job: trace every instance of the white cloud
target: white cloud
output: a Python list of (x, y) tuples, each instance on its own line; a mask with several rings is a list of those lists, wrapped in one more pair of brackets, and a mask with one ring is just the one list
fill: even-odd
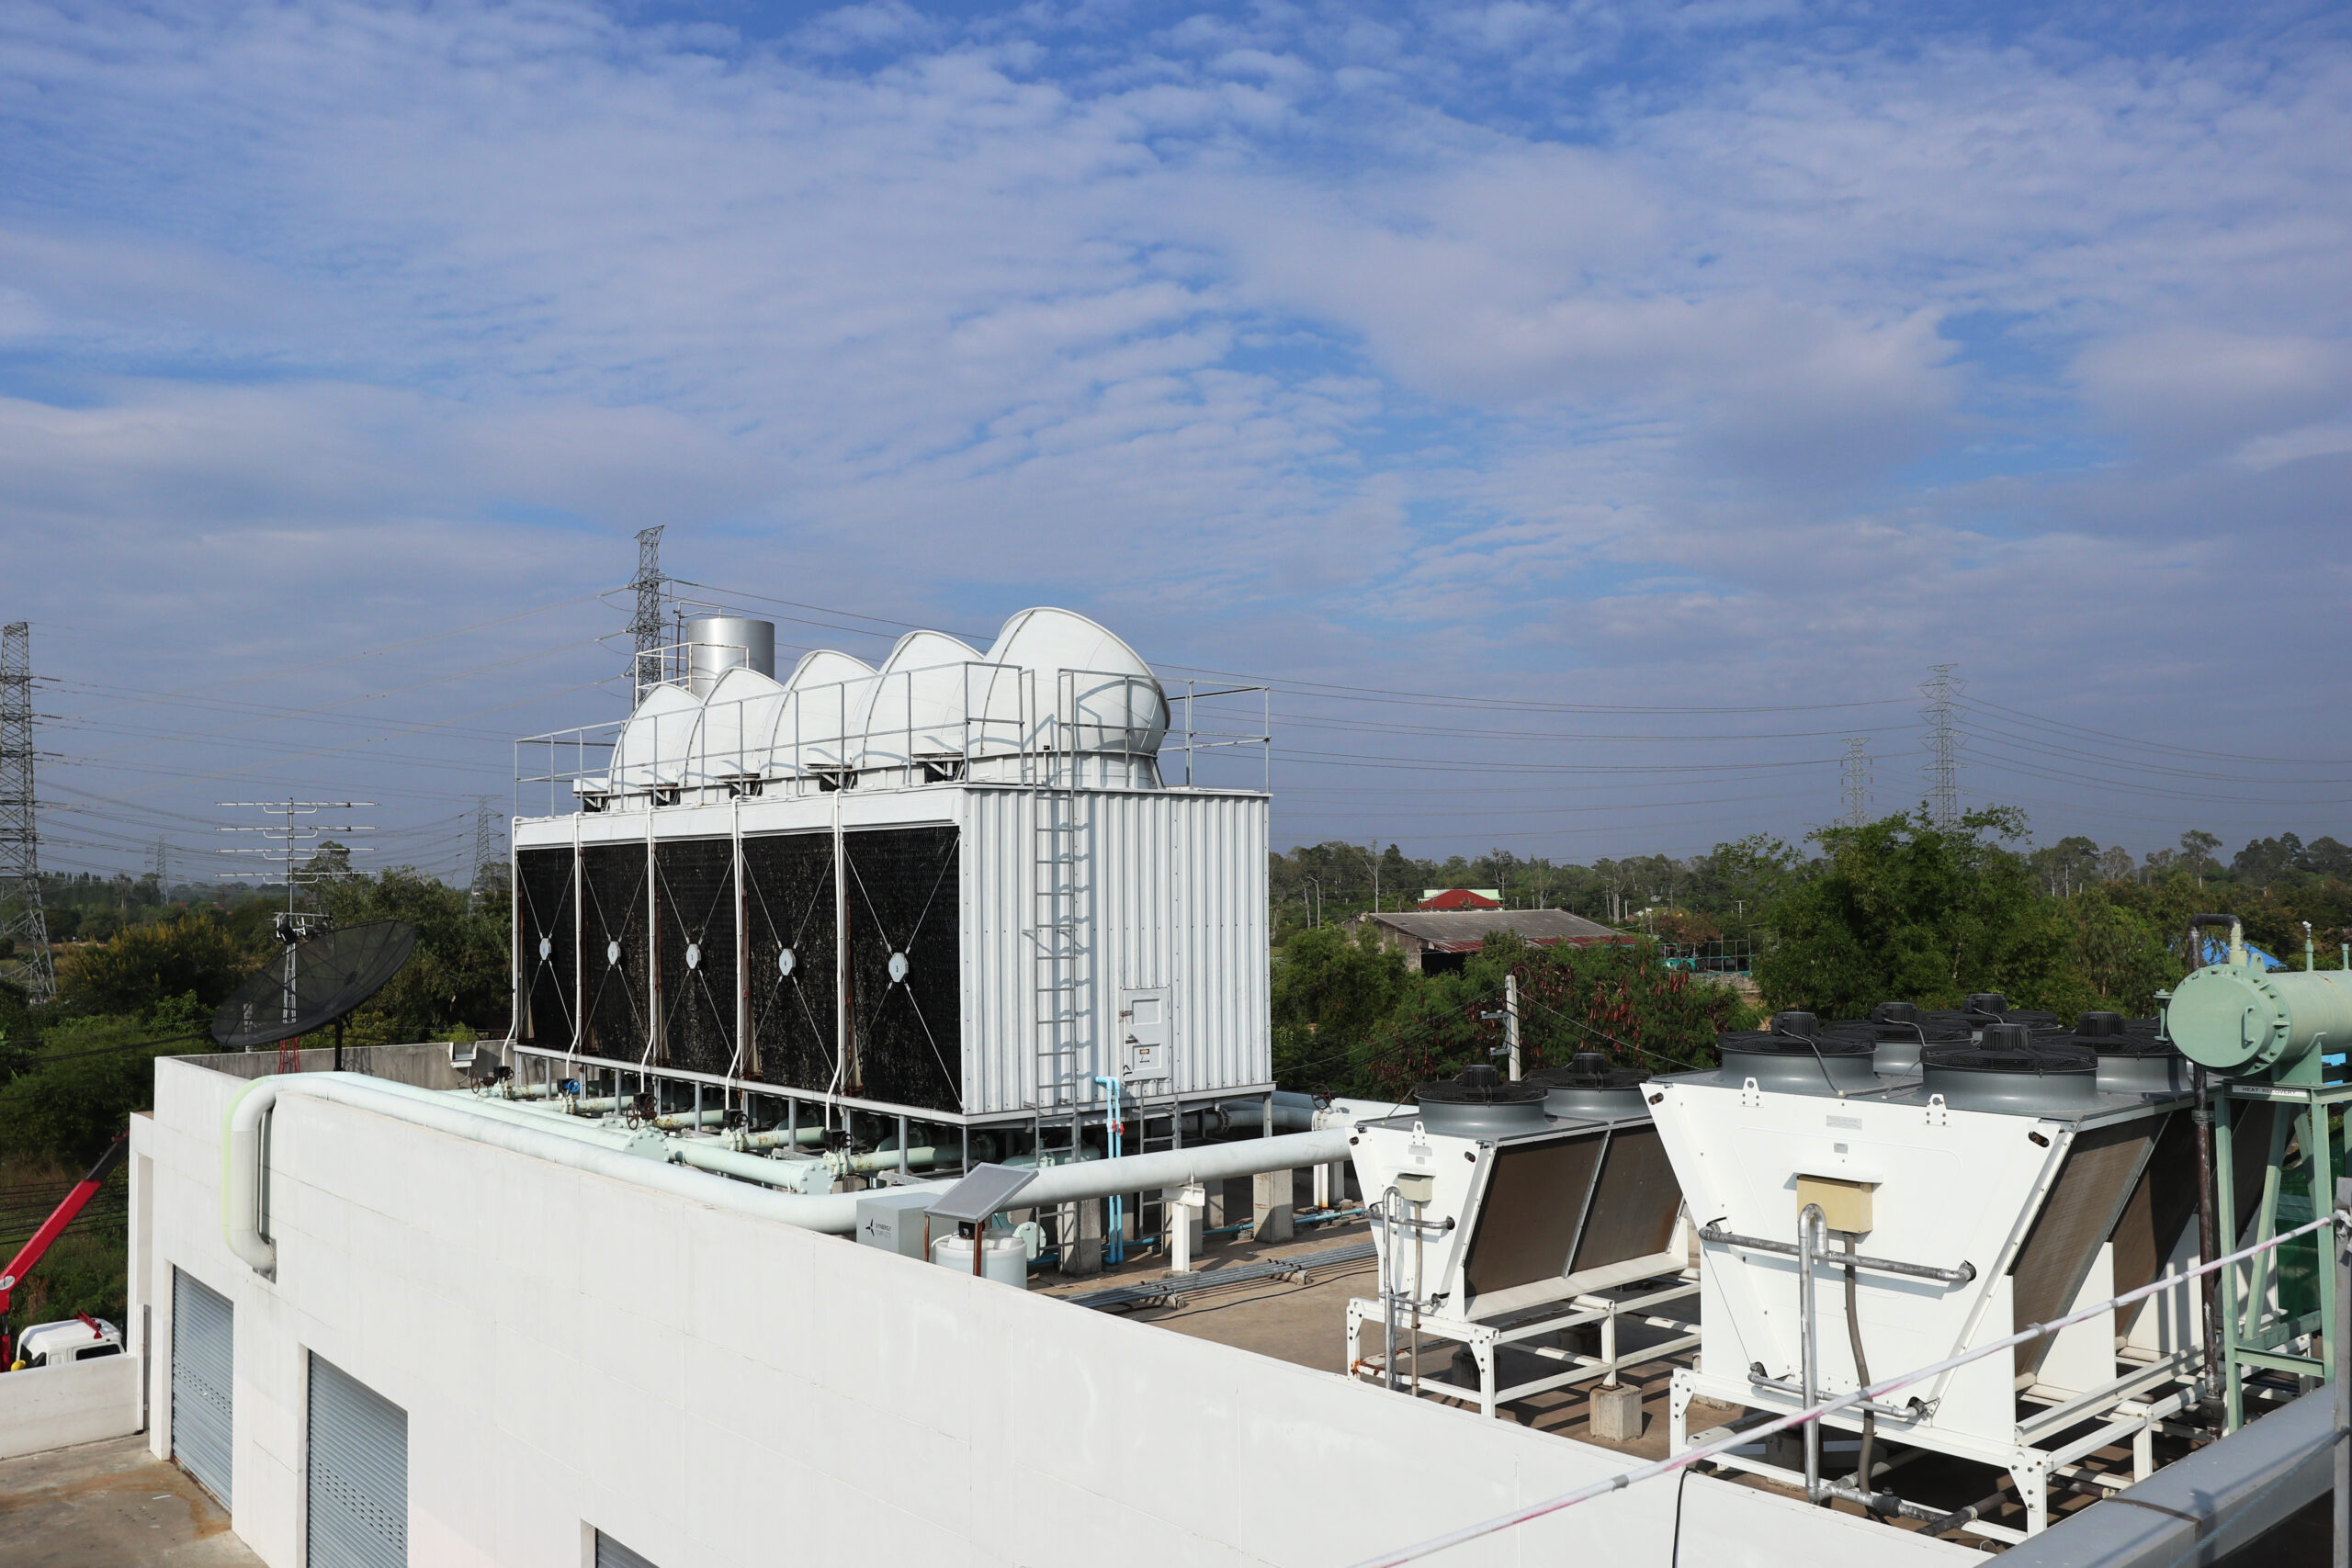
[[(2301, 539), (2318, 563), (2283, 592), (2308, 602), (2346, 559), (2319, 474), (2348, 450), (2345, 189), (2352, 161), (2352, 54), (2332, 39), (2120, 52), (2048, 34), (1996, 44), (1963, 33), (1842, 42), (1755, 6), (1636, 13), (1529, 6), (1193, 17), (1148, 34), (1116, 16), (1011, 12), (963, 27), (890, 0), (824, 13), (773, 47), (552, 0), (531, 7), (14, 10), (0, 25), (0, 336), (14, 356), (0, 412), (0, 540), (40, 556), (60, 594), (129, 592), (150, 616), (164, 579), (217, 599), (252, 531), (329, 575), (390, 540), (466, 609), (511, 594), (560, 539), (566, 581), (617, 579), (628, 530), (662, 521), (739, 560), (891, 614), (1067, 596), (1129, 616), (1132, 641), (1172, 658), (1417, 681), (1532, 681), (1506, 627), (1536, 626), (1548, 655), (1664, 701), (1699, 681), (1727, 702), (1900, 685), (1935, 654), (2025, 682), (2075, 670), (2089, 710), (2151, 728), (2182, 688), (2137, 674), (2258, 570), (2230, 531)], [(2239, 634), (2281, 669), (2297, 667), (2285, 615)]]

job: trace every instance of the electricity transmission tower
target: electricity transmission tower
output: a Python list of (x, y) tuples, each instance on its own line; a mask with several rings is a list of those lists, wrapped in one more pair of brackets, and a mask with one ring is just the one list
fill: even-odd
[(633, 641), (633, 701), (640, 703), (650, 686), (659, 682), (661, 672), (657, 659), (650, 659), (662, 644), (662, 591), (664, 580), (659, 565), (659, 545), (664, 527), (655, 526), (640, 531), (636, 536), (639, 547), (639, 566), (631, 584), (636, 593), (635, 613), (629, 627)]
[(28, 950), (24, 958), (0, 964), (0, 975), (24, 987), (29, 1001), (38, 1004), (55, 998), (56, 985), (40, 878), (28, 622), (16, 622), (0, 628), (0, 899), (13, 893), (19, 905), (16, 914), (0, 921), (0, 936), (15, 940)]
[(1960, 817), (1958, 783), (1960, 742), (1956, 728), (1957, 701), (1963, 684), (1951, 674), (1957, 665), (1948, 663), (1929, 666), (1930, 679), (1919, 688), (1930, 704), (1920, 715), (1930, 725), (1927, 749), (1930, 759), (1926, 772), (1931, 820), (1941, 829), (1956, 826)]
[(494, 795), (477, 796), (477, 811), (472, 855), (471, 903), (476, 907), (493, 891), (506, 865), (503, 839), (492, 813)]
[(168, 872), (168, 849), (165, 838), (159, 835), (153, 849), (151, 863), (152, 874), (156, 883), (159, 893), (168, 901), (169, 880)]
[(1846, 738), (1846, 754), (1843, 763), (1843, 800), (1847, 824), (1856, 829), (1868, 823), (1871, 795), (1871, 772), (1864, 737)]

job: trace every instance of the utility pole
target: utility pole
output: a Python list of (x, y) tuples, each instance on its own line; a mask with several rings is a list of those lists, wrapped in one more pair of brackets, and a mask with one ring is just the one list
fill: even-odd
[(1930, 704), (1920, 715), (1930, 726), (1927, 749), (1929, 756), (1927, 777), (1931, 821), (1939, 829), (1948, 829), (1957, 825), (1960, 817), (1958, 784), (1959, 760), (1959, 738), (1956, 731), (1957, 701), (1963, 684), (1953, 676), (1954, 663), (1930, 665), (1930, 679), (1919, 688)]
[(26, 958), (0, 963), (0, 974), (25, 987), (28, 1002), (41, 1004), (56, 997), (56, 982), (45, 917), (40, 870), (28, 622), (16, 622), (0, 628), (0, 897), (13, 890), (20, 906), (16, 914), (0, 923), (0, 936), (20, 942), (28, 950)]
[(1867, 824), (1870, 801), (1870, 764), (1864, 738), (1851, 737), (1845, 740), (1847, 750), (1843, 766), (1843, 799), (1847, 823), (1849, 827), (1860, 828)]
[(649, 658), (655, 656), (662, 641), (662, 591), (664, 581), (659, 565), (659, 546), (664, 528), (657, 525), (640, 531), (636, 536), (639, 547), (639, 566), (631, 585), (635, 592), (635, 613), (629, 626), (633, 641), (633, 703), (641, 702), (651, 686), (658, 683), (662, 675), (657, 658), (649, 665)]
[(1506, 1002), (1505, 1018), (1506, 1040), (1509, 1055), (1509, 1077), (1511, 1081), (1521, 1081), (1522, 1075), (1521, 1043), (1521, 1020), (1518, 978), (1514, 971), (1508, 972), (1505, 978)]

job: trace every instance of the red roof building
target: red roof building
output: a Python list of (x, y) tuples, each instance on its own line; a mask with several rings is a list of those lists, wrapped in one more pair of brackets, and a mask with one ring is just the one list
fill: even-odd
[(1502, 907), (1499, 900), (1471, 889), (1458, 887), (1445, 890), (1424, 899), (1414, 907), (1419, 910), (1453, 910), (1497, 909)]

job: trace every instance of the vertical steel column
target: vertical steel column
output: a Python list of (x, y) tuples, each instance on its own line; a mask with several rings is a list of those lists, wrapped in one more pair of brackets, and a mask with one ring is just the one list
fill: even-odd
[(585, 1003), (583, 957), (584, 937), (582, 849), (581, 834), (581, 816), (575, 811), (572, 819), (572, 880), (571, 897), (574, 912), (574, 967), (571, 1016), (572, 1032), (570, 1053), (576, 1057), (584, 1043), (586, 1018), (583, 1010)]
[[(509, 1039), (522, 1040), (521, 1027), (525, 1004), (522, 974), (523, 935), (520, 924), (521, 899), (519, 872), (519, 852), (516, 847), (516, 835), (510, 817), (509, 830), (509, 931), (513, 933), (510, 974), (513, 999)], [(340, 1053), (338, 1049), (337, 1071), (341, 1070)], [(168, 900), (168, 889), (164, 895)]]
[(2324, 1272), (2333, 1280), (2335, 1298), (2325, 1318), (2335, 1434), (2333, 1448), (2333, 1562), (2339, 1568), (2352, 1564), (2352, 1377), (2347, 1376), (2342, 1349), (2352, 1330), (2346, 1315), (2352, 1315), (2352, 1231), (2346, 1228), (2346, 1211), (2352, 1211), (2352, 1179), (2338, 1178), (2333, 1184), (2336, 1225), (2328, 1234), (2335, 1247), (2334, 1266)]
[(659, 878), (654, 826), (655, 807), (650, 795), (646, 817), (647, 909), (649, 923), (647, 937), (649, 1012), (646, 1059), (650, 1061), (661, 1056), (662, 1020), (662, 982), (659, 946)]
[(847, 873), (841, 794), (837, 788), (833, 804), (832, 823), (834, 853), (836, 972), (836, 1083), (845, 1088), (849, 1083), (849, 1056), (853, 1029), (851, 1008), (852, 979), (846, 891)]
[(731, 823), (732, 840), (732, 881), (735, 906), (736, 970), (737, 981), (735, 1059), (738, 1070), (745, 1077), (759, 1077), (757, 1044), (750, 1027), (750, 947), (748, 932), (748, 903), (741, 818), (741, 796), (734, 797)]

